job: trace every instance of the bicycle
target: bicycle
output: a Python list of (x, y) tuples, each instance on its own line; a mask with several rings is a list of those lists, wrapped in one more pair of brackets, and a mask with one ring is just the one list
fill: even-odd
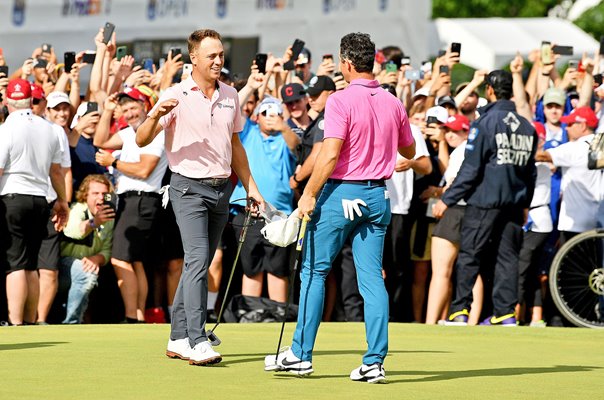
[(549, 282), (550, 290), (555, 304), (564, 317), (577, 326), (604, 329), (604, 228), (598, 228), (577, 235), (564, 244), (557, 253), (552, 263)]

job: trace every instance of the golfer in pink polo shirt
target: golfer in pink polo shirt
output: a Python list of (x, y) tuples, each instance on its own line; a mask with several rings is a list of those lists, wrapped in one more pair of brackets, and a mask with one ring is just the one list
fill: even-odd
[(229, 199), (232, 189), (229, 177), (233, 168), (249, 196), (262, 206), (264, 202), (250, 173), (247, 157), (238, 135), (243, 125), (236, 89), (218, 81), (224, 62), (224, 52), (220, 35), (212, 30), (206, 29), (193, 32), (188, 39), (188, 48), (193, 68), (191, 77), (167, 90), (149, 113), (145, 122), (138, 128), (136, 140), (139, 146), (146, 146), (161, 130), (165, 130), (165, 144), (169, 166), (173, 173), (170, 184), (169, 194), (182, 238), (185, 255), (183, 269), (174, 300), (171, 321), (171, 332), (166, 353), (169, 357), (188, 360), (190, 365), (211, 365), (219, 362), (223, 359), (208, 342), (205, 328), (208, 287), (207, 272), (228, 217)]
[(323, 310), (325, 279), (331, 268), (331, 264), (347, 238), (351, 238), (359, 288), (364, 301), (367, 348), (362, 365), (352, 371), (350, 378), (355, 381), (380, 382), (385, 380), (384, 362), (388, 349), (388, 297), (382, 276), (382, 255), (385, 233), (391, 217), (388, 194), (384, 181), (393, 174), (397, 152), (409, 159), (414, 157), (415, 147), (406, 113), (401, 101), (381, 88), (372, 75), (375, 47), (368, 34), (352, 33), (343, 37), (340, 46), (340, 67), (345, 80), (351, 84), (344, 90), (331, 95), (326, 104), (324, 141), (310, 179), (298, 204), (299, 216), (310, 216), (304, 245), (303, 266), (301, 272), (301, 290), (297, 324), (291, 348), (279, 354), (277, 358), (277, 369), (300, 375), (312, 374), (312, 353)]

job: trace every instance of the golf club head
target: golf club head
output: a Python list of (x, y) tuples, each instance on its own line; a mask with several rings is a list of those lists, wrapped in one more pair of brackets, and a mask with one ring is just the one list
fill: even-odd
[(267, 355), (264, 360), (264, 370), (268, 372), (272, 371), (276, 371), (280, 369), (277, 364), (276, 359), (277, 359), (275, 354), (270, 354), (272, 355)]
[(216, 335), (213, 331), (209, 331), (207, 335), (208, 342), (213, 346), (219, 346), (221, 343), (221, 341)]

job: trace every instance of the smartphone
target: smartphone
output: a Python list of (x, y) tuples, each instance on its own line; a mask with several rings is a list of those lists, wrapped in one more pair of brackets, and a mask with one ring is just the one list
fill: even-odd
[(43, 43), (41, 47), (42, 53), (46, 53), (49, 54), (51, 53), (52, 45), (47, 43)]
[(446, 65), (441, 65), (439, 68), (439, 73), (442, 74), (449, 74), (449, 67)]
[(568, 56), (573, 55), (573, 46), (561, 46), (555, 45), (551, 47), (552, 53), (562, 55), (566, 55)]
[(106, 193), (105, 195), (104, 193), (104, 198), (103, 205), (110, 207), (115, 213), (117, 201), (116, 195), (113, 193)]
[(119, 61), (125, 56), (128, 54), (127, 51), (127, 46), (119, 46), (116, 51), (116, 55), (117, 61)]
[(409, 65), (411, 64), (411, 60), (410, 57), (402, 57), (401, 60), (401, 65)]
[(541, 62), (544, 64), (550, 64), (553, 62), (552, 55), (551, 46), (551, 42), (547, 41), (542, 41), (541, 48)]
[(69, 73), (71, 71), (72, 67), (76, 60), (76, 53), (74, 52), (65, 52), (64, 55), (65, 72)]
[(392, 62), (387, 62), (389, 63), (386, 63), (385, 69), (387, 73), (395, 73), (399, 70), (398, 69), (396, 64)]
[(409, 80), (417, 81), (418, 80), (423, 79), (424, 75), (424, 72), (419, 70), (409, 70), (405, 71), (405, 78)]
[(336, 78), (343, 77), (343, 76), (342, 72), (339, 71), (334, 73), (334, 78)]
[(5, 65), (4, 66), (0, 66), (0, 74), (4, 74), (5, 77), (8, 77), (9, 67)]
[(568, 63), (568, 68), (572, 68), (577, 69), (578, 67), (579, 62), (576, 60), (570, 60)]
[(183, 70), (182, 74), (184, 75), (188, 74), (190, 76), (192, 73), (192, 64), (188, 63), (187, 63), (183, 65)]
[(115, 25), (107, 21), (104, 27), (103, 40), (104, 44), (108, 44), (110, 41), (115, 28)]
[(167, 59), (163, 57), (159, 59), (159, 68), (162, 68), (164, 65), (166, 60)]
[(451, 53), (458, 53), (458, 55), (461, 55), (461, 43), (456, 42), (452, 42), (454, 43), (451, 43)]
[(170, 49), (172, 59), (174, 59), (177, 55), (182, 54), (181, 49), (182, 48), (178, 48), (174, 47)]
[(594, 81), (598, 86), (602, 85), (603, 81), (603, 75), (601, 74), (597, 74), (593, 76)]
[(152, 73), (154, 73), (153, 68), (154, 64), (152, 59), (151, 58), (147, 58), (145, 59), (144, 59), (142, 64), (143, 68), (144, 69)]
[(98, 112), (98, 103), (96, 102), (88, 102), (86, 111), (84, 115), (94, 112)]
[(438, 51), (438, 56), (436, 57), (441, 57), (445, 55), (446, 54), (446, 50), (442, 49)]
[(421, 65), (421, 70), (425, 73), (432, 71), (432, 62), (427, 60), (425, 61), (423, 61)]
[(299, 39), (295, 39), (295, 40), (292, 46), (292, 55), (290, 59), (283, 66), (284, 70), (291, 70), (295, 69), (295, 63), (304, 47), (305, 43), (305, 42)]
[(85, 52), (82, 59), (82, 62), (89, 64), (93, 64), (95, 60), (96, 56), (96, 52)]
[(262, 53), (258, 53), (255, 57), (255, 63), (258, 68), (258, 71), (263, 74), (266, 73), (267, 54)]
[(428, 118), (427, 116), (427, 125), (434, 124), (438, 124), (439, 122), (437, 117), (433, 116), (429, 116)]
[(324, 61), (328, 59), (334, 60), (333, 59), (333, 54), (325, 54), (322, 56), (322, 60)]
[(600, 40), (600, 44), (599, 53), (600, 55), (604, 55), (604, 36), (601, 36)]

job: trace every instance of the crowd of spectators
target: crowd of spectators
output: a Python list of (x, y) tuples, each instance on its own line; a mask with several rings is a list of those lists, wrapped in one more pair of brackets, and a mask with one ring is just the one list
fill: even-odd
[[(16, 175), (27, 178), (28, 164), (17, 170), (9, 136), (12, 113), (27, 112), (45, 119), (63, 144), (53, 156), (46, 201), (56, 212), (64, 199), (71, 205), (67, 224), (63, 228), (53, 213), (28, 250), (36, 255), (16, 255), (13, 244), (22, 233), (3, 228), (0, 232), (0, 264), (5, 272), (6, 304), (1, 305), (0, 316), (11, 324), (106, 322), (167, 322), (183, 264), (182, 245), (165, 187), (170, 175), (162, 134), (140, 149), (135, 142), (136, 131), (161, 94), (175, 83), (187, 79), (190, 72), (181, 49), (172, 48), (158, 65), (149, 60), (137, 61), (116, 45), (116, 33), (107, 41), (101, 28), (94, 39), (95, 51), (82, 51), (61, 63), (51, 46), (41, 46), (10, 75), (0, 71), (0, 92), (4, 108), (0, 117), (0, 224), (20, 213), (13, 204)], [(471, 81), (452, 87), (451, 73), (459, 62), (459, 50), (450, 48), (415, 69), (400, 47), (389, 46), (377, 51), (374, 72), (383, 89), (400, 99), (407, 111), (417, 151), (413, 160), (399, 156), (394, 174), (387, 182), (392, 215), (384, 250), (383, 274), (390, 297), (390, 320), (434, 324), (446, 319), (451, 299), (465, 201), (450, 206), (441, 221), (433, 217), (431, 208), (453, 182), (464, 161), (464, 150), (475, 134), (471, 127), (486, 103), (480, 91), (490, 71), (478, 70)], [(519, 54), (510, 63), (516, 112), (533, 123), (540, 139), (535, 160), (537, 171), (536, 186), (526, 220), (520, 257), (516, 319), (532, 327), (563, 323), (547, 295), (547, 273), (556, 248), (573, 236), (602, 224), (604, 217), (604, 178), (601, 170), (587, 170), (587, 150), (594, 133), (604, 129), (604, 94), (599, 55), (571, 62), (561, 76), (556, 66), (557, 54), (542, 60), (543, 49), (537, 49), (524, 60)], [(239, 80), (223, 67), (220, 80), (237, 88), (244, 124), (240, 137), (248, 156), (250, 169), (265, 200), (284, 213), (292, 213), (312, 171), (323, 140), (323, 114), (328, 96), (348, 86), (338, 70), (338, 58), (328, 54), (317, 60), (306, 47), (294, 60), (291, 46), (281, 55), (268, 54), (251, 62), (249, 77)], [(241, 251), (237, 293), (286, 302), (292, 249), (273, 246), (261, 236), (262, 218), (254, 217)], [(358, 290), (351, 246), (347, 243), (336, 260), (328, 278), (323, 320), (363, 321), (363, 302)], [(224, 300), (224, 274), (229, 273), (245, 214), (245, 191), (234, 175), (230, 219), (208, 273), (208, 310), (216, 310)], [(493, 266), (485, 265), (475, 284), (469, 322), (476, 325), (489, 306)], [(80, 85), (84, 74), (90, 74), (88, 88)], [(0, 67), (6, 63), (0, 54)]]

